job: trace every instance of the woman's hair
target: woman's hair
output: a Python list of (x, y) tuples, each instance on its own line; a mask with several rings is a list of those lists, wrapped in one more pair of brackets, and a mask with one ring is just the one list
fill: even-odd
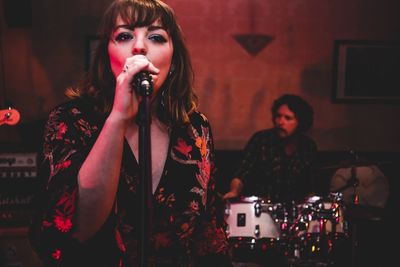
[(313, 117), (314, 113), (313, 109), (310, 104), (303, 99), (299, 96), (291, 94), (285, 94), (275, 100), (271, 108), (272, 118), (273, 122), (278, 110), (281, 106), (286, 104), (289, 108), (295, 115), (298, 121), (298, 125), (297, 132), (302, 133), (308, 131), (311, 127), (313, 123)]
[(171, 126), (183, 124), (189, 121), (188, 115), (196, 109), (198, 101), (196, 95), (193, 90), (194, 76), (193, 70), (187, 48), (185, 44), (181, 30), (176, 20), (174, 12), (169, 6), (159, 0), (115, 0), (108, 8), (104, 14), (98, 33), (99, 37), (98, 45), (88, 71), (80, 86), (67, 89), (66, 94), (69, 98), (84, 97), (93, 99), (98, 109), (102, 112), (109, 113), (113, 103), (116, 80), (112, 72), (108, 52), (108, 44), (116, 25), (117, 19), (119, 17), (133, 28), (147, 26), (158, 20), (171, 37), (173, 44), (173, 54), (170, 72), (167, 78), (155, 97), (154, 103), (157, 108), (157, 116), (165, 123)]

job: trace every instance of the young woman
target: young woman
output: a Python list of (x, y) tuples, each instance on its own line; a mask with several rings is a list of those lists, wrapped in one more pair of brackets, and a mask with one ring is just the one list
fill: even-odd
[(99, 31), (100, 41), (88, 75), (81, 85), (66, 92), (71, 99), (51, 111), (45, 129), (43, 170), (47, 172), (47, 182), (41, 203), (41, 211), (31, 227), (30, 236), (32, 244), (47, 266), (137, 266), (140, 230), (140, 194), (138, 127), (136, 119), (141, 98), (132, 82), (136, 74), (145, 71), (150, 73), (154, 89), (151, 99), (151, 152), (153, 203), (152, 225), (148, 266), (199, 266), (209, 263), (230, 265), (227, 255), (227, 242), (223, 227), (223, 221), (218, 214), (216, 201), (214, 153), (212, 133), (208, 119), (197, 110), (197, 98), (193, 90), (193, 74), (189, 56), (178, 24), (171, 8), (159, 0), (115, 0), (105, 12)]

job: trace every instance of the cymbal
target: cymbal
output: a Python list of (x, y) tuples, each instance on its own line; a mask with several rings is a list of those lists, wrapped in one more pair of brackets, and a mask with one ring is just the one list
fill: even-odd
[(367, 160), (361, 159), (357, 159), (359, 160), (349, 160), (340, 162), (339, 164), (322, 167), (320, 168), (323, 169), (331, 169), (348, 168), (353, 167), (370, 166), (376, 164), (372, 162)]
[(321, 167), (321, 170), (327, 169), (331, 169), (348, 168), (355, 167), (370, 166), (375, 165), (379, 166), (389, 164), (393, 164), (393, 161), (384, 161), (374, 162), (367, 160), (358, 160), (354, 161), (343, 161), (338, 164), (334, 165), (330, 165)]
[(329, 191), (336, 192), (339, 190), (343, 195), (343, 199), (346, 204), (354, 204), (354, 199), (356, 195), (358, 199), (358, 204), (363, 205), (383, 208), (386, 204), (389, 193), (389, 186), (388, 179), (375, 164), (370, 166), (359, 166), (355, 168), (341, 168), (337, 170), (331, 178)]

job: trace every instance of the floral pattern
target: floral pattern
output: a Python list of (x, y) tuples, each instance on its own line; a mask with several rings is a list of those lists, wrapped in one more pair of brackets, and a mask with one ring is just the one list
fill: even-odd
[[(125, 144), (120, 176), (120, 183), (113, 213), (101, 231), (93, 238), (94, 242), (79, 243), (74, 239), (75, 223), (75, 213), (77, 202), (77, 173), (104, 123), (104, 116), (95, 112), (93, 107), (81, 100), (74, 100), (61, 105), (51, 112), (45, 128), (44, 157), (43, 168), (49, 173), (48, 182), (45, 188), (48, 197), (41, 208), (38, 218), (39, 223), (31, 225), (31, 240), (42, 259), (50, 266), (60, 266), (78, 255), (88, 262), (113, 262), (112, 266), (132, 266), (138, 258), (137, 251), (137, 241), (139, 221), (140, 199), (138, 195), (139, 181), (139, 166), (127, 142)], [(216, 254), (227, 255), (227, 242), (224, 230), (224, 221), (217, 221), (219, 211), (214, 207), (219, 206), (216, 202), (214, 151), (210, 125), (206, 117), (197, 111), (190, 115), (190, 123), (184, 126), (172, 128), (170, 132), (170, 148), (159, 184), (153, 196), (153, 214), (151, 242), (151, 256), (155, 262), (171, 263), (171, 266), (192, 266), (193, 260), (208, 254)], [(100, 253), (107, 248), (109, 253)], [(110, 249), (110, 235), (113, 243)]]

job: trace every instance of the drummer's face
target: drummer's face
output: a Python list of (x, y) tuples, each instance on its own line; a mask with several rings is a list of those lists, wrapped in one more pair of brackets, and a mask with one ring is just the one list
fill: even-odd
[(278, 109), (274, 118), (274, 123), (275, 127), (278, 131), (277, 130), (278, 134), (281, 138), (286, 138), (294, 134), (298, 126), (298, 120), (295, 115), (289, 108), (286, 104), (282, 105)]

